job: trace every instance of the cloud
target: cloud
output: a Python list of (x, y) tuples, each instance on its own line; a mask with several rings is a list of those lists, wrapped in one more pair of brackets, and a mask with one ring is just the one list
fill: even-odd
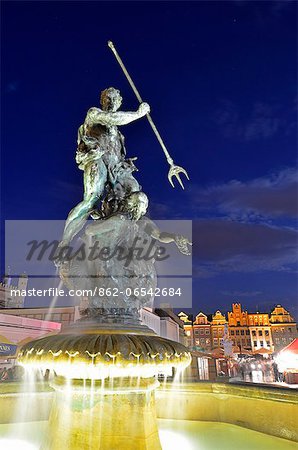
[(293, 121), (289, 121), (287, 115), (290, 108), (284, 108), (277, 104), (270, 105), (264, 102), (256, 102), (249, 106), (248, 111), (240, 110), (240, 107), (230, 100), (224, 99), (216, 111), (213, 118), (215, 123), (217, 124), (221, 133), (227, 138), (239, 140), (247, 142), (271, 138), (280, 131), (287, 135), (289, 130), (293, 129)]
[(276, 218), (296, 218), (298, 213), (298, 173), (296, 168), (288, 168), (282, 170), (278, 173), (244, 182), (236, 180), (232, 180), (223, 184), (214, 185), (205, 189), (199, 188), (194, 188), (191, 194), (192, 202), (197, 212), (202, 211), (209, 211), (241, 221), (249, 222), (262, 220), (262, 218), (270, 218), (273, 220)]
[(200, 277), (200, 270), (203, 271), (203, 278), (209, 272), (210, 276), (225, 272), (253, 272), (272, 271), (294, 273), (297, 271), (297, 243), (298, 233), (294, 230), (287, 228), (269, 226), (265, 224), (250, 224), (214, 218), (193, 221), (193, 245), (194, 252), (193, 259), (194, 265), (197, 269), (194, 270), (194, 276)]

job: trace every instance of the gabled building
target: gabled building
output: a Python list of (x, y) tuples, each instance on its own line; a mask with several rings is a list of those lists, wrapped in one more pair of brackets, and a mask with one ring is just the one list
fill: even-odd
[(241, 303), (232, 303), (232, 312), (228, 312), (228, 318), (229, 336), (232, 341), (233, 345), (241, 353), (242, 349), (249, 350), (252, 348), (251, 345), (250, 331), (248, 325), (249, 320), (248, 319), (248, 315), (247, 311), (242, 311)]
[(224, 343), (225, 327), (227, 323), (226, 317), (218, 310), (217, 310), (213, 316), (212, 314), (211, 327), (211, 348), (214, 349), (219, 348), (223, 348)]
[(298, 337), (296, 322), (295, 323), (294, 319), (287, 310), (280, 305), (277, 305), (272, 311), (270, 317), (271, 330), (275, 351), (279, 351), (280, 350), (287, 345), (291, 343), (294, 339)]
[(196, 317), (195, 321), (193, 323), (193, 335), (194, 345), (195, 349), (199, 351), (203, 351), (207, 352), (211, 350), (211, 326), (206, 315), (204, 313), (200, 312)]

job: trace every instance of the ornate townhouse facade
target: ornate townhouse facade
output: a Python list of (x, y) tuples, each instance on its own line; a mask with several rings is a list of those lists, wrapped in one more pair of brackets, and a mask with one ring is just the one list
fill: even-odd
[(203, 351), (207, 353), (219, 349), (224, 349), (228, 341), (232, 344), (234, 353), (251, 352), (269, 352), (279, 351), (291, 342), (297, 337), (297, 329), (295, 320), (286, 309), (279, 305), (274, 308), (270, 314), (257, 312), (255, 313), (249, 313), (243, 309), (239, 302), (232, 303), (232, 311), (227, 312), (227, 317), (218, 310), (212, 316), (208, 316), (202, 312), (199, 312), (194, 321), (184, 311), (177, 314), (184, 324), (184, 328), (187, 338), (187, 345), (195, 350)]

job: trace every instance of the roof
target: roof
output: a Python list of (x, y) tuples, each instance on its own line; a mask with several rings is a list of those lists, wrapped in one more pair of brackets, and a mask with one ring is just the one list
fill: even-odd
[(291, 352), (297, 354), (298, 354), (298, 338), (296, 338), (288, 345), (282, 349), (279, 353), (287, 352)]

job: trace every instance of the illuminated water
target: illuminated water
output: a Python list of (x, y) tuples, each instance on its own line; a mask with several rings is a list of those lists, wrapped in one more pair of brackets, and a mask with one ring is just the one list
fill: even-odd
[[(298, 450), (298, 443), (264, 434), (237, 426), (223, 423), (209, 422), (202, 422), (182, 420), (176, 420), (158, 419), (159, 433), (163, 450), (172, 450), (176, 449), (187, 450), (292, 450)], [(21, 429), (21, 434), (15, 436), (15, 424), (0, 424), (0, 435), (4, 438), (0, 438), (0, 448), (7, 450), (38, 450), (43, 437), (46, 432), (47, 426), (47, 422), (27, 422)]]

